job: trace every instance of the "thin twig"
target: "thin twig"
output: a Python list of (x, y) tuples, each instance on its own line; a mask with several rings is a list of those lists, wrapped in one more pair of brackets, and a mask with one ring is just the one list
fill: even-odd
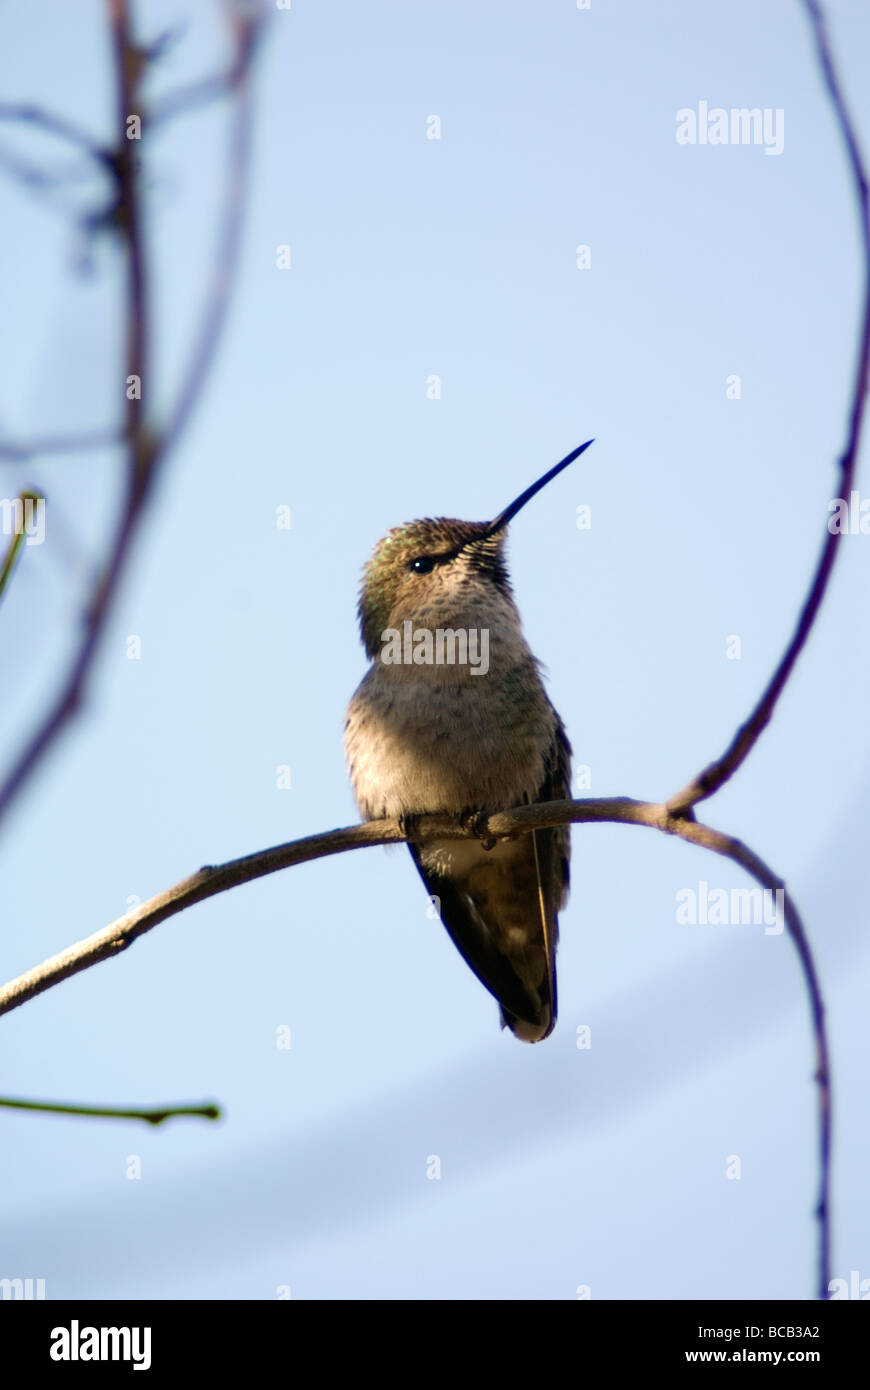
[(155, 1126), (171, 1118), (191, 1116), (211, 1120), (221, 1119), (221, 1108), (214, 1103), (186, 1106), (171, 1106), (147, 1109), (103, 1107), (36, 1101), (14, 1098), (0, 1097), (0, 1107), (57, 1114), (105, 1118), (115, 1118), (139, 1120)]
[(127, 115), (136, 108), (135, 51), (130, 32), (127, 0), (108, 0), (115, 53), (117, 148), (112, 158), (118, 184), (119, 205), (123, 210), (122, 232), (127, 251), (126, 379), (137, 378), (140, 389), (139, 398), (128, 386), (125, 431), (129, 459), (126, 503), (107, 564), (93, 591), (84, 633), (59, 696), (11, 770), (0, 794), (0, 818), (47, 751), (80, 704), (85, 680), (105, 624), (110, 605), (126, 563), (145, 497), (157, 443), (145, 423), (141, 393), (145, 377), (148, 339), (146, 317), (146, 272), (142, 233), (137, 162), (127, 136)]
[[(817, 55), (846, 148), (858, 207), (860, 236), (863, 253), (864, 283), (859, 345), (852, 392), (847, 438), (839, 464), (839, 496), (848, 499), (855, 479), (870, 372), (870, 210), (867, 177), (855, 130), (844, 100), (829, 45), (823, 12), (816, 0), (803, 0), (812, 25)], [(667, 802), (672, 813), (681, 813), (717, 792), (742, 764), (769, 723), (777, 703), (810, 634), (825, 595), (838, 552), (841, 533), (827, 530), (817, 566), (793, 635), (768, 684), (748, 719), (740, 725), (726, 751)]]

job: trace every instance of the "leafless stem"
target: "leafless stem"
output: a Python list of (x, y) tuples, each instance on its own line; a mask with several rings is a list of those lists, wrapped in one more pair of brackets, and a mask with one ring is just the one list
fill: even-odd
[(196, 1117), (212, 1120), (221, 1118), (220, 1107), (212, 1103), (188, 1106), (178, 1105), (147, 1109), (104, 1107), (37, 1101), (5, 1097), (0, 1097), (0, 1107), (57, 1114), (104, 1118), (117, 1118), (138, 1120), (156, 1126), (171, 1118), (182, 1117)]
[[(817, 56), (847, 151), (858, 208), (864, 282), (858, 353), (854, 376), (847, 437), (839, 465), (838, 481), (839, 495), (847, 500), (855, 479), (870, 371), (870, 212), (867, 176), (851, 117), (846, 106), (830, 50), (823, 12), (816, 0), (803, 0), (811, 22)], [(726, 751), (667, 802), (670, 812), (681, 813), (717, 792), (742, 764), (769, 723), (780, 696), (807, 641), (824, 598), (842, 538), (840, 533), (827, 530), (815, 572), (794, 632), (768, 684), (747, 720), (740, 725)]]

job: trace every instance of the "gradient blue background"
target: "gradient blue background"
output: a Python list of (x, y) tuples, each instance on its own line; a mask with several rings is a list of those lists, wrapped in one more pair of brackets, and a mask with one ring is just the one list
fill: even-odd
[[(86, 711), (19, 800), (2, 839), (2, 974), (8, 979), (200, 866), (356, 819), (340, 747), (344, 706), (365, 668), (354, 616), (360, 567), (387, 527), (427, 513), (487, 518), (568, 449), (593, 433), (597, 444), (511, 528), (512, 572), (525, 626), (595, 794), (666, 798), (721, 749), (752, 705), (789, 634), (823, 535), (851, 385), (860, 277), (852, 188), (798, 3), (603, 3), (304, 3), (273, 15), (258, 71), (252, 193), (228, 331), (192, 427), (168, 464), (102, 649)], [(736, 867), (649, 831), (607, 825), (574, 830), (574, 890), (561, 924), (559, 1029), (543, 1048), (523, 1048), (497, 1028), (497, 1009), (434, 921), (407, 853), (374, 849), (300, 867), (203, 904), (3, 1020), (2, 1093), (118, 1105), (218, 1098), (226, 1121), (162, 1126), (0, 1113), (0, 1277), (45, 1277), (48, 1296), (271, 1298), (285, 1285), (295, 1298), (573, 1298), (582, 1284), (597, 1298), (810, 1297), (814, 1291), (815, 1098), (806, 1000), (791, 946), (756, 927), (678, 926), (674, 896), (681, 887), (746, 885)], [(825, 609), (771, 729), (705, 818), (744, 838), (791, 882), (815, 944), (829, 1008), (836, 1094), (834, 1275), (870, 1277), (867, 882), (870, 537), (845, 540)], [(88, 427), (118, 415), (120, 273), (112, 244), (97, 243), (91, 275), (78, 275), (70, 208), (91, 208), (97, 184), (38, 199), (4, 178), (0, 244), (0, 428), (15, 438)], [(46, 544), (25, 552), (0, 618), (4, 761), (8, 763), (54, 689), (118, 501), (119, 459), (110, 452), (3, 466), (0, 493), (37, 482), (49, 493)], [(219, 109), (183, 118), (153, 141), (148, 159), (158, 401), (168, 401), (188, 351), (209, 272), (227, 126)], [(0, 87), (6, 100), (39, 101), (109, 137), (114, 99), (101, 5), (16, 2), (0, 12)], [(143, 37), (183, 19), (187, 31), (151, 81), (154, 94), (212, 69), (224, 53), (216, 9), (202, 1), (138, 6)], [(677, 146), (675, 112), (698, 104), (784, 108), (786, 148)], [(870, 11), (859, 2), (828, 5), (838, 62), (860, 128), (870, 133), (866, 64)], [(1, 146), (63, 168), (79, 162), (54, 141), (4, 126)], [(725, 399), (728, 374), (741, 375), (742, 400)], [(577, 505), (592, 506), (592, 530), (577, 531)], [(592, 269), (575, 268), (579, 243), (592, 246)], [(292, 246), (292, 271), (275, 268), (280, 244)], [(742, 660), (725, 659), (728, 635), (741, 636)], [(592, 1050), (576, 1049), (578, 1026), (592, 1026)], [(425, 398), (431, 373), (442, 376), (442, 400)], [(726, 1179), (727, 1156), (741, 1156), (742, 1179)], [(292, 530), (276, 529), (279, 505), (292, 507)], [(441, 1157), (441, 1180), (426, 1180), (427, 1156)], [(126, 659), (128, 635), (141, 637), (141, 660)]]

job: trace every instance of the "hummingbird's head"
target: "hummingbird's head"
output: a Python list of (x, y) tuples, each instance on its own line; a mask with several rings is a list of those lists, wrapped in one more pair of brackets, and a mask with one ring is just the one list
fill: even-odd
[(382, 651), (382, 633), (389, 628), (399, 629), (406, 618), (416, 622), (426, 613), (440, 612), (446, 614), (456, 611), (477, 587), (492, 584), (505, 596), (511, 593), (504, 556), (505, 528), (492, 532), (491, 522), (476, 523), (444, 518), (426, 518), (391, 529), (376, 546), (364, 574), (358, 610), (363, 643), (370, 659)]
[(491, 522), (475, 523), (443, 518), (418, 520), (393, 529), (378, 543), (365, 571), (359, 606), (361, 633), (367, 654), (374, 659), (382, 649), (382, 634), (388, 629), (399, 629), (404, 620), (418, 621), (434, 615), (446, 618), (461, 612), (470, 599), (485, 597), (486, 588), (491, 586), (509, 604), (511, 592), (504, 556), (504, 544), (508, 524), (535, 494), (589, 447), (591, 439), (573, 451), (521, 493)]

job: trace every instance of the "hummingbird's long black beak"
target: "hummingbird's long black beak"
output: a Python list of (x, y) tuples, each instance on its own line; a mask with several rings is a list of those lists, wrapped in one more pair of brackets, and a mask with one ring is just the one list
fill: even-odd
[(510, 504), (503, 510), (491, 524), (486, 533), (487, 538), (504, 529), (520, 510), (546, 485), (585, 451), (595, 440), (590, 439), (567, 455), (540, 478), (526, 489)]

